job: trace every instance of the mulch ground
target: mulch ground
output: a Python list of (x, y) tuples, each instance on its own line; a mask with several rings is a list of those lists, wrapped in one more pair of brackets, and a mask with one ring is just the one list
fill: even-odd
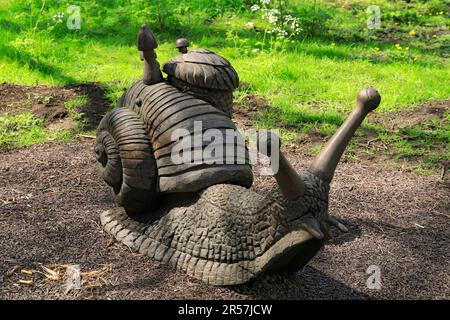
[[(0, 154), (0, 299), (70, 299), (79, 298), (124, 299), (245, 299), (262, 298), (317, 299), (340, 298), (366, 299), (370, 298), (403, 299), (421, 298), (430, 299), (450, 299), (449, 235), (450, 197), (449, 187), (434, 176), (425, 177), (396, 170), (380, 170), (375, 165), (343, 163), (338, 168), (330, 196), (330, 212), (346, 223), (350, 230), (347, 234), (335, 234), (335, 238), (296, 276), (269, 276), (250, 285), (233, 288), (210, 287), (147, 257), (132, 253), (103, 232), (99, 224), (99, 213), (114, 206), (110, 191), (97, 174), (92, 141), (71, 143), (51, 143)], [(44, 271), (41, 266), (60, 266), (67, 264), (79, 264), (82, 272), (104, 270), (83, 289), (65, 293), (65, 283), (62, 278), (53, 280), (36, 271)], [(381, 290), (368, 289), (366, 283), (368, 277), (367, 268), (375, 264), (381, 269)], [(291, 153), (289, 157), (297, 168), (307, 165), (312, 159), (301, 158)], [(258, 176), (254, 185), (264, 185), (271, 178)], [(27, 275), (26, 270), (34, 271), (32, 275)]]
[[(211, 287), (199, 282), (172, 268), (130, 251), (103, 232), (99, 222), (99, 214), (115, 205), (110, 191), (97, 173), (92, 140), (71, 143), (51, 143), (0, 153), (0, 299), (268, 299), (450, 299), (450, 185), (438, 176), (420, 176), (405, 168), (384, 165), (381, 160), (376, 158), (355, 163), (344, 157), (337, 170), (330, 194), (330, 213), (337, 217), (349, 227), (349, 232), (344, 234), (333, 231), (334, 237), (304, 269), (293, 275), (269, 275), (248, 285), (229, 288)], [(84, 112), (93, 129), (109, 105), (101, 87), (97, 83), (57, 88), (43, 86), (25, 87), (9, 84), (0, 84), (0, 114), (30, 111), (43, 118), (48, 128), (67, 119), (64, 107), (65, 101), (81, 95), (88, 95), (89, 101)], [(241, 128), (251, 126), (251, 120), (266, 103), (251, 96), (247, 108), (237, 108), (233, 118)], [(66, 265), (79, 265), (82, 273), (82, 289), (66, 292)], [(304, 145), (286, 145), (287, 155), (297, 169), (306, 167), (312, 159), (304, 155)], [(442, 105), (432, 104), (405, 116), (409, 123), (441, 115)], [(369, 276), (366, 272), (371, 265), (379, 266), (381, 274), (381, 290), (369, 289), (366, 283)], [(261, 192), (274, 182), (273, 178), (256, 176), (253, 189)], [(402, 124), (392, 123), (395, 127)]]

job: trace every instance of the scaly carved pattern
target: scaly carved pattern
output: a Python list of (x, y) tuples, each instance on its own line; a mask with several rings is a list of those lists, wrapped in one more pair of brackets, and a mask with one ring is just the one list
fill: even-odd
[(146, 223), (138, 222), (130, 218), (119, 208), (102, 213), (101, 222), (106, 232), (110, 233), (118, 240), (132, 249), (164, 263), (168, 263), (186, 272), (193, 277), (213, 285), (233, 285), (246, 282), (260, 274), (279, 267), (295, 270), (303, 266), (320, 248), (325, 239), (317, 239), (304, 227), (313, 223), (320, 227), (321, 232), (327, 234), (328, 230), (327, 202), (322, 200), (327, 198), (328, 185), (307, 172), (300, 174), (307, 183), (305, 197), (297, 201), (287, 201), (276, 187), (270, 194), (270, 198), (264, 197), (248, 189), (234, 185), (214, 185), (201, 192), (199, 197), (168, 208), (158, 220)]

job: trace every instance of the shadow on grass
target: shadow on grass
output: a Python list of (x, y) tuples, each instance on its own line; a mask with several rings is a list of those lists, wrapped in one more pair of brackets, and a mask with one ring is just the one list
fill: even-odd
[[(165, 28), (153, 28), (159, 43), (175, 43), (176, 38), (186, 37), (192, 42), (203, 47), (219, 49), (233, 47), (245, 54), (248, 48), (260, 47), (257, 43), (262, 42), (263, 32), (258, 32), (250, 28), (232, 26), (233, 30), (237, 35), (237, 39), (231, 39), (228, 35), (230, 27), (225, 25), (219, 25), (208, 22), (204, 23), (195, 22), (189, 25), (178, 23), (167, 24)], [(49, 32), (43, 24), (37, 27), (36, 32), (47, 32), (49, 36), (61, 42), (75, 40), (76, 44), (69, 43), (68, 45), (82, 45), (92, 42), (104, 45), (111, 50), (121, 46), (135, 47), (136, 35), (141, 24), (134, 23), (120, 16), (109, 19), (107, 23), (100, 23), (94, 28), (85, 27), (74, 31), (61, 26)], [(287, 53), (300, 52), (321, 59), (328, 59), (344, 61), (353, 61), (358, 60), (367, 61), (373, 64), (387, 64), (399, 61), (393, 60), (379, 61), (372, 57), (350, 52), (336, 48), (326, 47), (334, 40), (321, 36), (304, 38), (292, 44), (284, 44), (282, 50)], [(25, 50), (18, 50), (9, 45), (0, 43), (0, 50), (8, 61), (30, 66), (30, 69), (35, 70), (46, 76), (50, 76), (62, 83), (76, 83), (77, 79), (68, 75), (61, 69), (39, 59), (39, 57), (35, 57)], [(5, 19), (2, 23), (6, 32), (18, 39), (21, 35), (22, 26), (12, 21)], [(430, 67), (430, 62), (412, 61), (413, 65)], [(157, 25), (151, 21), (141, 21), (153, 27)], [(371, 43), (375, 46), (383, 46), (384, 41)], [(270, 44), (266, 40), (265, 49), (270, 50)], [(351, 42), (340, 41), (345, 44)]]
[(0, 51), (6, 59), (10, 62), (14, 62), (20, 65), (27, 65), (30, 69), (38, 72), (46, 76), (51, 76), (56, 80), (63, 83), (75, 83), (77, 80), (74, 78), (65, 74), (63, 70), (48, 63), (40, 61), (39, 58), (34, 57), (26, 51), (22, 50), (17, 50), (16, 48), (0, 43)]
[(288, 110), (281, 110), (277, 108), (273, 108), (268, 111), (262, 114), (257, 121), (265, 125), (272, 126), (289, 130), (294, 130), (301, 129), (302, 126), (309, 124), (327, 124), (332, 125), (339, 126), (343, 123), (347, 116), (348, 115), (342, 115), (335, 113), (315, 113), (302, 111)]

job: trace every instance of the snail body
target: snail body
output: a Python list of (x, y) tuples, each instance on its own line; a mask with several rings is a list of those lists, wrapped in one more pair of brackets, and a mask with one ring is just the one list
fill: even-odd
[[(160, 219), (138, 222), (129, 217), (121, 207), (101, 213), (101, 222), (106, 232), (135, 251), (184, 271), (191, 276), (212, 285), (236, 285), (250, 281), (262, 273), (284, 269), (295, 271), (304, 266), (322, 246), (325, 238), (316, 238), (303, 228), (304, 224), (313, 221), (319, 225), (319, 221), (316, 217), (317, 210), (323, 210), (322, 215), (326, 218), (326, 202), (321, 202), (319, 206), (315, 194), (320, 190), (323, 196), (327, 195), (328, 186), (310, 174), (305, 173), (304, 179), (309, 179), (308, 201), (288, 202), (276, 187), (271, 193), (271, 198), (265, 197), (244, 187), (231, 184), (219, 184), (208, 187), (199, 193), (178, 201), (170, 198), (161, 204), (163, 213)], [(322, 230), (327, 230), (329, 224), (323, 219)]]

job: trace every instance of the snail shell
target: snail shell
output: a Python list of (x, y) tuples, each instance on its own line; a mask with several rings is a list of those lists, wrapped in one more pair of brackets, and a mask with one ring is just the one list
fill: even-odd
[(203, 88), (217, 90), (235, 90), (239, 85), (239, 78), (237, 73), (228, 60), (220, 56), (209, 50), (203, 49), (198, 50), (193, 50), (185, 54), (180, 55), (163, 64), (163, 70), (169, 77), (178, 79), (188, 84)]
[[(225, 183), (237, 184), (246, 187), (251, 187), (253, 178), (248, 151), (245, 146), (245, 142), (238, 132), (232, 120), (224, 113), (203, 100), (194, 97), (165, 82), (149, 86), (145, 85), (142, 81), (137, 81), (127, 92), (123, 100), (124, 107), (129, 108), (138, 115), (145, 126), (151, 143), (158, 171), (158, 179), (159, 191), (164, 193), (185, 192), (196, 192), (214, 184)], [(207, 163), (204, 158), (200, 161), (194, 161), (183, 163), (174, 163), (171, 156), (175, 146), (183, 144), (173, 140), (173, 135), (176, 130), (182, 129), (189, 133), (182, 141), (195, 141), (196, 127), (200, 122), (203, 132), (210, 129), (220, 132), (224, 138), (224, 142), (214, 142), (222, 146), (233, 146), (232, 150), (225, 148), (223, 154), (215, 156), (216, 163)], [(214, 143), (210, 141), (202, 141), (200, 145), (190, 145), (184, 151), (191, 154), (191, 160), (195, 159), (196, 148), (200, 148), (202, 152)], [(226, 141), (230, 134), (240, 135), (240, 139)], [(246, 153), (235, 152), (234, 147), (239, 148)], [(234, 162), (230, 163), (231, 158)]]
[[(149, 85), (142, 81), (134, 83), (120, 100), (118, 108), (108, 113), (101, 122), (97, 131), (96, 156), (100, 164), (101, 174), (106, 183), (113, 188), (119, 205), (124, 207), (128, 214), (151, 212), (157, 205), (157, 196), (162, 193), (185, 193), (198, 192), (212, 185), (224, 183), (242, 186), (247, 188), (251, 186), (253, 179), (248, 150), (245, 145), (245, 141), (230, 118), (232, 103), (232, 90), (238, 86), (239, 79), (236, 72), (227, 60), (207, 50), (196, 50), (173, 59), (165, 64), (165, 71), (169, 76), (168, 80)], [(183, 161), (175, 161), (172, 155), (180, 149), (183, 156)], [(204, 141), (203, 133), (215, 131), (211, 141)], [(198, 133), (202, 134), (200, 143), (195, 143), (198, 139)]]
[[(119, 205), (124, 207), (128, 214), (149, 213), (158, 205), (157, 196), (162, 193), (187, 193), (200, 191), (212, 185), (223, 183), (239, 185), (247, 188), (251, 186), (253, 178), (248, 152), (243, 138), (215, 142), (224, 152), (210, 158), (184, 163), (177, 163), (172, 160), (172, 152), (181, 142), (172, 141), (174, 130), (183, 129), (188, 133), (182, 141), (193, 141), (196, 133), (196, 124), (201, 123), (203, 130), (213, 129), (222, 134), (225, 140), (231, 135), (239, 135), (233, 122), (227, 115), (205, 101), (194, 97), (165, 82), (147, 86), (141, 81), (137, 81), (123, 96), (117, 108), (107, 113), (101, 122), (97, 131), (96, 156), (99, 163), (101, 174), (106, 183), (113, 188)], [(183, 151), (191, 154), (193, 160), (198, 150), (205, 157), (203, 151), (212, 145), (211, 141), (203, 141), (197, 146), (190, 145)], [(239, 149), (246, 152), (234, 152)]]
[(133, 214), (143, 213), (150, 211), (155, 205), (156, 199), (158, 195), (157, 188), (157, 172), (151, 144), (145, 126), (139, 118), (136, 113), (126, 108), (116, 108), (106, 114), (101, 121), (97, 130), (97, 134), (96, 143), (94, 149), (99, 166), (101, 175), (105, 182), (113, 188), (118, 204), (126, 208), (128, 214)]

